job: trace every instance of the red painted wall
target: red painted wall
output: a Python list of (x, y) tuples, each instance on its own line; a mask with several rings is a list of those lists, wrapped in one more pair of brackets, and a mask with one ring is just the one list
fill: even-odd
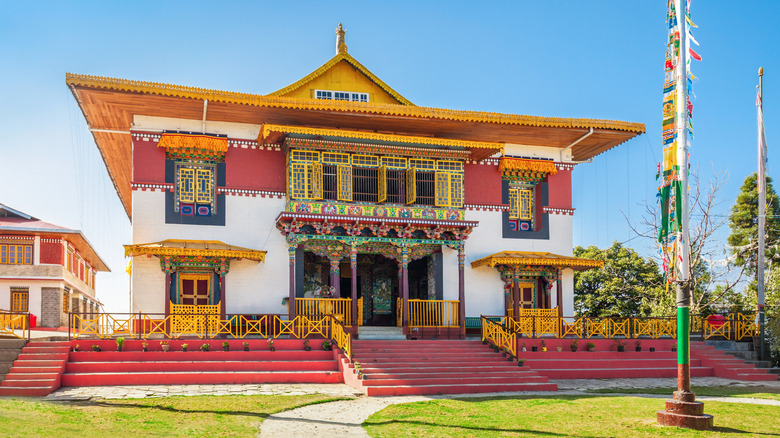
[(559, 169), (556, 174), (548, 176), (548, 207), (555, 208), (564, 208), (568, 209), (572, 208), (572, 189), (571, 170)]
[(465, 204), (492, 205), (501, 205), (501, 175), (496, 165), (466, 164), (464, 170), (464, 178)]
[(230, 147), (226, 155), (226, 187), (233, 188), (286, 192), (286, 162), (284, 153), (280, 151), (274, 151), (254, 149), (247, 149)]
[(40, 263), (45, 264), (57, 264), (64, 265), (63, 252), (63, 248), (61, 243), (40, 242)]
[(166, 156), (164, 148), (158, 148), (156, 142), (139, 140), (133, 139), (133, 176), (132, 181), (136, 183), (165, 183), (165, 160)]

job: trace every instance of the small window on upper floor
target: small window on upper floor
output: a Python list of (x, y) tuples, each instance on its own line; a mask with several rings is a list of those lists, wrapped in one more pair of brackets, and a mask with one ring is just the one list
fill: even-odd
[(32, 261), (33, 245), (27, 245), (5, 244), (0, 244), (0, 264), (22, 264), (31, 265)]
[(369, 94), (365, 93), (345, 91), (319, 90), (315, 90), (315, 99), (328, 100), (351, 101), (356, 102), (369, 102)]
[(215, 195), (215, 165), (205, 164), (186, 163), (182, 162), (177, 164), (176, 175), (176, 203), (175, 207), (178, 213), (183, 216), (210, 216), (214, 213), (215, 207), (214, 203)]

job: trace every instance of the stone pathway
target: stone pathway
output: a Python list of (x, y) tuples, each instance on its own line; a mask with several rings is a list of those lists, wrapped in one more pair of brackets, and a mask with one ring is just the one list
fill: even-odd
[[(79, 401), (105, 399), (125, 399), (154, 397), (208, 395), (281, 395), (326, 394), (349, 399), (340, 401), (310, 405), (269, 416), (261, 425), (260, 437), (316, 436), (368, 437), (361, 425), (370, 415), (394, 404), (439, 399), (494, 396), (539, 395), (565, 394), (570, 395), (592, 394), (585, 391), (595, 389), (615, 389), (610, 395), (620, 395), (620, 389), (635, 388), (676, 387), (677, 378), (640, 378), (636, 379), (594, 379), (550, 380), (558, 385), (559, 392), (510, 392), (486, 394), (386, 397), (365, 397), (358, 391), (344, 384), (253, 384), (231, 385), (174, 385), (94, 387), (73, 387), (61, 388), (43, 399), (54, 401)], [(732, 386), (737, 387), (766, 386), (780, 389), (780, 381), (768, 382), (748, 382), (712, 377), (694, 378), (692, 383), (697, 386)], [(780, 406), (780, 401), (772, 400), (726, 397), (703, 397), (697, 399), (737, 403), (747, 403)], [(670, 398), (670, 395), (625, 394), (627, 395), (663, 399)]]

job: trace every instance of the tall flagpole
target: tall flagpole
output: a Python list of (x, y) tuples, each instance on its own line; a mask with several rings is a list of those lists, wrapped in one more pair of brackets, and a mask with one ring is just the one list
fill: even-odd
[(757, 106), (758, 144), (758, 175), (757, 180), (758, 202), (758, 243), (757, 266), (756, 274), (757, 276), (757, 304), (761, 349), (761, 359), (764, 360), (765, 356), (764, 303), (765, 305), (765, 287), (764, 266), (765, 254), (766, 186), (765, 163), (766, 163), (765, 148), (763, 130), (763, 98), (762, 94), (763, 76), (763, 69), (761, 66), (758, 71), (759, 79)]
[(689, 351), (690, 292), (689, 269), (690, 263), (688, 221), (688, 139), (687, 131), (688, 111), (688, 77), (687, 73), (688, 51), (687, 23), (686, 19), (685, 0), (677, 0), (677, 20), (679, 24), (680, 42), (680, 49), (676, 72), (678, 80), (677, 93), (677, 139), (679, 143), (677, 161), (679, 168), (681, 184), (681, 229), (678, 245), (680, 257), (679, 264), (679, 271), (676, 284), (677, 317), (678, 367), (678, 391), (690, 392), (690, 368)]

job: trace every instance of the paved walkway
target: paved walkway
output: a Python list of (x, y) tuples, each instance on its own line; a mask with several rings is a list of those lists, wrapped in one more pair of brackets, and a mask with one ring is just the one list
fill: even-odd
[[(559, 392), (510, 392), (486, 394), (386, 397), (365, 397), (358, 391), (344, 384), (253, 384), (231, 385), (175, 385), (92, 387), (73, 387), (61, 388), (44, 399), (55, 401), (82, 401), (96, 399), (121, 399), (174, 396), (213, 395), (281, 395), (326, 394), (349, 399), (341, 401), (311, 405), (269, 416), (261, 425), (260, 437), (316, 436), (368, 437), (361, 425), (370, 415), (386, 407), (394, 404), (437, 399), (496, 396), (571, 394), (580, 395), (591, 389), (614, 389), (616, 395), (624, 388), (639, 388), (676, 387), (677, 378), (640, 378), (636, 379), (604, 379), (550, 380), (558, 385)], [(693, 384), (697, 386), (734, 386), (739, 387), (766, 386), (780, 389), (780, 381), (768, 382), (748, 382), (712, 377), (694, 378)], [(780, 406), (780, 401), (772, 400), (726, 397), (696, 397), (703, 402), (707, 400)], [(629, 394), (635, 396), (665, 399), (671, 395), (653, 395)]]

